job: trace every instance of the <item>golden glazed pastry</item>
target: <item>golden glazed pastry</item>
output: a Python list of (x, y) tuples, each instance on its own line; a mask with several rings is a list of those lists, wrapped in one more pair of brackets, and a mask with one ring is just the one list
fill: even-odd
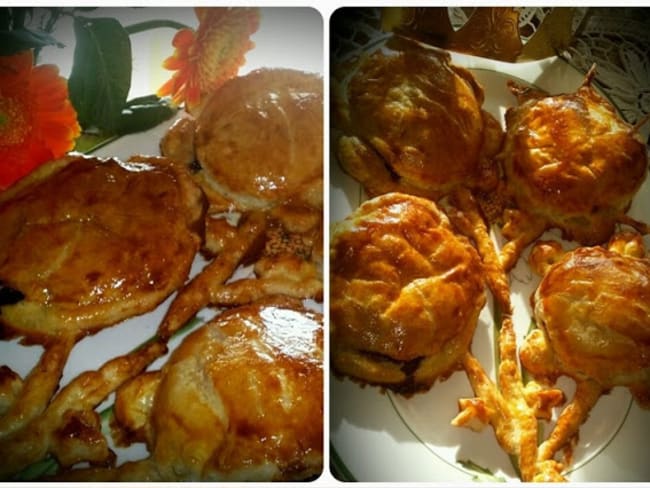
[[(263, 68), (232, 79), (211, 95), (197, 118), (189, 116), (178, 119), (161, 140), (161, 152), (186, 165), (206, 195), (210, 205), (206, 226), (206, 250), (212, 255), (220, 254), (229, 240), (242, 242), (248, 239), (224, 218), (224, 214), (235, 211), (244, 216), (239, 222), (266, 219), (266, 226), (243, 254), (250, 260), (258, 258), (255, 268), (256, 279), (214, 293), (212, 299), (229, 305), (247, 303), (253, 298), (266, 294), (288, 294), (295, 297), (322, 299), (323, 173), (323, 81), (319, 75), (285, 68)], [(178, 315), (180, 324), (194, 315), (189, 307), (182, 306), (189, 312)], [(204, 296), (194, 303), (200, 306), (208, 304), (208, 297)], [(206, 275), (205, 280), (215, 282)]]
[(548, 228), (554, 227), (562, 230), (564, 238), (586, 245), (598, 244), (607, 241), (614, 231), (615, 225), (626, 212), (635, 194), (645, 179), (648, 163), (645, 145), (635, 129), (624, 122), (617, 113), (614, 106), (591, 86), (593, 69), (576, 92), (552, 96), (512, 84), (511, 89), (518, 97), (520, 105), (508, 110), (506, 116), (507, 131), (503, 151), (500, 156), (504, 165), (508, 197), (512, 199), (516, 210), (507, 215), (503, 233), (512, 243), (506, 251), (507, 268), (512, 266), (523, 248)]
[(365, 383), (378, 384), (406, 394), (431, 387), (437, 378), (444, 378), (461, 367), (461, 362), (470, 345), (480, 311), (485, 303), (484, 283), (480, 258), (468, 239), (456, 234), (447, 217), (432, 201), (399, 193), (389, 193), (364, 202), (352, 215), (333, 228), (330, 251), (331, 274), (330, 305), (332, 360), (333, 370)]
[(47, 342), (59, 336), (78, 336), (152, 309), (184, 282), (201, 241), (200, 234), (204, 209), (202, 194), (184, 171), (178, 170), (164, 158), (135, 158), (126, 162), (79, 156), (71, 156), (43, 166), (0, 196), (0, 282), (24, 295), (23, 299), (0, 307), (0, 322), (8, 333), (26, 337), (31, 342)]
[(484, 98), (483, 90), (468, 70), (452, 65), (449, 53), (438, 49), (425, 47), (413, 41), (396, 36), (387, 43), (392, 52), (377, 51), (360, 59), (357, 65), (341, 68), (349, 79), (342, 79), (333, 95), (335, 104), (334, 123), (343, 133), (337, 144), (337, 155), (343, 169), (362, 184), (370, 196), (396, 191), (434, 198), (450, 193), (459, 186), (485, 188), (496, 182), (495, 168), (490, 159), (499, 151), (502, 135), (498, 122), (481, 108)]
[(132, 380), (117, 392), (115, 412), (118, 425), (134, 440), (146, 442), (151, 454), (148, 458), (114, 467), (72, 471), (61, 475), (61, 479), (140, 481), (280, 481), (305, 480), (319, 475), (323, 467), (323, 342), (322, 316), (303, 307), (300, 301), (278, 296), (226, 311), (185, 338), (160, 371), (149, 372)]
[(138, 373), (166, 350), (162, 342), (151, 343), (135, 352), (112, 360), (99, 370), (81, 374), (62, 389), (57, 388), (71, 348), (84, 336), (128, 318), (151, 310), (184, 284), (201, 242), (204, 207), (203, 195), (186, 172), (165, 158), (135, 157), (126, 162), (74, 155), (42, 166), (0, 195), (0, 282), (11, 290), (8, 301), (5, 289), (0, 307), (0, 324), (5, 335), (22, 337), (24, 343), (43, 345), (45, 349), (37, 364), (24, 379), (7, 367), (0, 367), (0, 454), (0, 478), (4, 479), (51, 453), (63, 465), (84, 461), (105, 460), (110, 450), (99, 430), (99, 416), (92, 410), (122, 382)]
[(571, 376), (576, 382), (576, 391), (572, 400), (563, 410), (552, 433), (539, 449), (539, 460), (551, 459), (556, 453), (570, 444), (600, 396), (617, 386), (628, 387), (641, 407), (650, 408), (650, 262), (645, 255), (642, 238), (637, 234), (626, 233), (614, 235), (608, 247), (581, 247), (564, 254), (559, 243), (542, 241), (535, 246), (531, 254), (531, 266), (544, 275), (531, 300), (537, 327), (526, 339), (520, 353), (522, 363), (535, 378), (552, 383), (561, 375)]
[(322, 208), (323, 148), (323, 82), (320, 76), (300, 71), (280, 68), (263, 68), (230, 80), (212, 95), (196, 120), (190, 118), (180, 119), (162, 141), (162, 153), (188, 163), (197, 162), (195, 178), (204, 190), (214, 207), (220, 207), (225, 200), (239, 210), (267, 209), (284, 203), (292, 199), (316, 208)]
[[(544, 276), (532, 299), (535, 320), (539, 328), (522, 352), (522, 360), (533, 373), (546, 374), (552, 378), (560, 374), (566, 374), (577, 380), (594, 380), (605, 390), (617, 386), (630, 386), (633, 392), (638, 390), (641, 395), (639, 399), (647, 403), (650, 392), (650, 262), (647, 258), (624, 254), (598, 246), (579, 248), (566, 254), (546, 269)], [(553, 352), (553, 363), (539, 364), (535, 359), (544, 352), (538, 348), (543, 345)], [(535, 248), (538, 255), (543, 243)]]

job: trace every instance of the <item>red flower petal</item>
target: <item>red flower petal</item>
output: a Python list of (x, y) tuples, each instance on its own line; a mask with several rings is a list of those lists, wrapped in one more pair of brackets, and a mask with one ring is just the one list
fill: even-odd
[(158, 94), (171, 95), (175, 103), (184, 103), (189, 111), (200, 105), (201, 98), (220, 87), (227, 80), (237, 75), (239, 69), (245, 62), (245, 53), (253, 47), (250, 37), (259, 27), (259, 9), (253, 8), (196, 7), (195, 12), (199, 21), (197, 32), (187, 29), (180, 30), (174, 37), (172, 44), (175, 49), (174, 54), (163, 61), (163, 67), (175, 72), (171, 79), (158, 89)]
[(41, 164), (50, 160), (59, 158), (74, 147), (75, 141), (81, 130), (77, 120), (76, 113), (68, 97), (67, 81), (59, 75), (58, 69), (51, 65), (31, 66), (33, 58), (30, 50), (17, 55), (0, 57), (0, 73), (9, 75), (0, 77), (0, 134), (4, 135), (0, 140), (0, 190), (5, 188), (24, 176)]

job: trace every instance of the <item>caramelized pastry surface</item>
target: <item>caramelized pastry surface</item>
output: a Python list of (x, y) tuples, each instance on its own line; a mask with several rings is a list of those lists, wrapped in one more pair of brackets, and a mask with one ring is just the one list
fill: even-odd
[(331, 246), (331, 325), (333, 365), (339, 372), (366, 382), (385, 385), (398, 390), (411, 391), (430, 387), (437, 377), (445, 377), (459, 367), (459, 363), (470, 344), (479, 313), (486, 300), (480, 258), (468, 239), (456, 234), (447, 217), (431, 201), (403, 194), (391, 193), (366, 201), (333, 231)]

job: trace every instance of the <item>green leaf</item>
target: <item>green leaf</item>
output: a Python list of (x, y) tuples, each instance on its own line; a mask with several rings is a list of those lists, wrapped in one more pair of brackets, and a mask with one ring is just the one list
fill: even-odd
[(473, 481), (482, 482), (506, 482), (506, 479), (500, 476), (495, 475), (492, 471), (468, 459), (469, 460), (458, 460), (458, 463), (462, 465), (466, 469), (471, 471), (475, 473), (473, 476)]
[(132, 68), (132, 56), (129, 36), (119, 22), (112, 18), (95, 18), (75, 17), (74, 22), (75, 37), (77, 42), (74, 55), (73, 68), (68, 83), (71, 100), (76, 110), (80, 125), (84, 128), (95, 127), (110, 133), (115, 133), (119, 124), (119, 120), (130, 88)]
[(15, 7), (11, 9), (12, 25), (13, 29), (24, 28), (27, 17), (32, 15), (33, 11), (33, 7)]
[(101, 133), (83, 132), (77, 139), (75, 143), (74, 151), (89, 154), (111, 142), (115, 141), (119, 136)]
[(12, 17), (11, 13), (12, 9), (8, 8), (0, 8), (0, 30), (4, 31), (10, 29), (12, 22)]
[(132, 99), (127, 102), (126, 107), (130, 107), (134, 106), (160, 102), (162, 99), (155, 94), (151, 94), (143, 96), (137, 97)]
[(120, 119), (117, 130), (118, 134), (123, 135), (146, 130), (154, 127), (173, 116), (177, 111), (167, 101), (154, 95), (150, 95), (129, 101), (123, 110)]
[(51, 454), (41, 460), (29, 466), (19, 473), (12, 477), (12, 481), (31, 481), (36, 480), (45, 476), (56, 474), (59, 468), (59, 464)]

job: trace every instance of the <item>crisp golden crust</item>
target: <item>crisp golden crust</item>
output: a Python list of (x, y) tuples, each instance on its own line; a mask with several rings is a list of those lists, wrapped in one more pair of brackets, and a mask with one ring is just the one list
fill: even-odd
[(431, 201), (403, 194), (392, 193), (377, 197), (362, 204), (353, 214), (334, 229), (331, 240), (330, 269), (331, 275), (330, 304), (333, 365), (339, 372), (367, 382), (383, 384), (395, 389), (411, 391), (430, 387), (438, 376), (444, 377), (459, 367), (463, 356), (469, 348), (479, 313), (485, 302), (484, 286), (480, 258), (468, 239), (455, 233), (447, 218)]
[[(0, 418), (0, 451), (12, 453), (2, 473), (12, 474), (50, 452), (65, 466), (82, 459), (106, 461), (111, 454), (97, 429), (98, 419), (92, 409), (98, 404), (85, 400), (103, 390), (106, 396), (115, 387), (93, 372), (80, 376), (53, 399), (68, 357), (75, 343), (84, 335), (154, 308), (184, 283), (200, 243), (200, 224), (203, 220), (204, 201), (201, 192), (185, 172), (164, 158), (134, 157), (127, 163), (74, 155), (41, 167), (0, 196), (0, 281), (21, 292), (22, 300), (0, 307), (0, 323), (4, 334), (22, 336), (24, 342), (43, 344), (45, 350), (38, 363), (22, 382), (20, 389), (4, 409)], [(162, 352), (159, 348), (108, 365), (108, 375), (123, 381)], [(66, 392), (73, 391), (75, 413), (50, 410)]]
[(483, 102), (483, 91), (468, 70), (451, 65), (449, 53), (436, 49), (428, 49), (407, 40), (393, 40), (398, 52), (388, 54), (378, 51), (361, 60), (357, 69), (346, 84), (342, 85), (336, 98), (337, 112), (336, 122), (344, 133), (338, 142), (338, 157), (344, 169), (362, 183), (371, 196), (392, 191), (431, 196), (445, 194), (460, 186), (474, 186), (485, 183), (482, 158), (490, 151), (496, 152), (500, 149), (501, 131), (497, 123), (491, 123), (491, 117), (480, 108)]
[[(551, 96), (538, 96), (527, 100), (506, 113), (506, 136), (502, 156), (509, 190), (520, 210), (543, 220), (547, 226), (560, 228), (568, 239), (576, 240), (583, 244), (596, 244), (606, 241), (613, 232), (616, 221), (624, 214), (636, 192), (644, 180), (648, 163), (645, 145), (629, 126), (618, 116), (614, 107), (587, 83), (574, 93)], [(513, 91), (522, 90), (515, 86)]]
[(299, 300), (275, 295), (252, 304), (226, 311), (186, 337), (159, 372), (150, 372), (135, 378), (121, 388), (116, 395), (116, 419), (120, 427), (135, 440), (146, 441), (151, 454), (149, 458), (115, 467), (75, 470), (61, 474), (60, 479), (140, 481), (282, 481), (305, 480), (319, 475), (323, 468), (323, 334), (322, 315), (305, 309)]
[(71, 467), (77, 463), (84, 461), (106, 465), (114, 462), (114, 454), (110, 449), (107, 440), (101, 431), (99, 415), (95, 412), (95, 408), (123, 383), (141, 372), (154, 360), (166, 353), (166, 346), (158, 341), (152, 341), (137, 350), (110, 360), (95, 371), (87, 371), (82, 373), (57, 392), (41, 414), (19, 430), (0, 434), (0, 457), (4, 460), (0, 465), (0, 479), (8, 479), (30, 465), (42, 460), (50, 453), (65, 468)]
[[(548, 345), (554, 354), (558, 370), (579, 380), (591, 379), (597, 382), (605, 389), (615, 386), (626, 386), (650, 382), (650, 260), (621, 255), (600, 247), (578, 248), (568, 254), (548, 271), (535, 293), (533, 299), (535, 319), (544, 332)], [(534, 364), (530, 364), (533, 371), (537, 369)]]
[(57, 336), (85, 333), (152, 309), (185, 281), (201, 240), (196, 230), (202, 221), (203, 200), (200, 191), (184, 173), (162, 158), (142, 158), (129, 162), (77, 156), (45, 165), (0, 201), (0, 281), (22, 293), (25, 298), (16, 304), (3, 306), (0, 321), (8, 330), (36, 342), (48, 341)]
[(277, 68), (257, 70), (229, 81), (212, 96), (198, 118), (195, 139), (197, 157), (202, 169), (195, 176), (210, 198), (213, 194), (219, 202), (225, 197), (241, 210), (268, 208), (296, 198), (317, 208), (322, 207), (323, 150), (323, 81), (319, 76), (294, 70)]
[(151, 371), (140, 374), (123, 385), (116, 391), (114, 407), (114, 420), (111, 424), (111, 435), (117, 446), (127, 446), (135, 442), (153, 442), (153, 433), (149, 419), (156, 392), (162, 378), (161, 370)]
[[(186, 116), (178, 120), (161, 140), (161, 152), (185, 165), (206, 195), (209, 205), (205, 251), (211, 255), (221, 254), (236, 241), (247, 242), (252, 246), (244, 251), (246, 263), (258, 258), (260, 249), (272, 250), (274, 277), (262, 277), (256, 266), (257, 279), (249, 279), (224, 288), (209, 275), (199, 280), (212, 282), (208, 287), (190, 285), (192, 292), (181, 297), (183, 312), (174, 304), (163, 325), (166, 330), (173, 321), (175, 327), (180, 325), (199, 308), (190, 308), (190, 300), (197, 307), (207, 305), (208, 294), (201, 291), (209, 289), (215, 305), (243, 303), (270, 293), (285, 293), (303, 298), (322, 298), (323, 176), (323, 82), (319, 75), (290, 69), (258, 69), (229, 81), (212, 96), (198, 118)], [(267, 233), (251, 241), (223, 216), (240, 213), (244, 222), (249, 215), (263, 212), (268, 219)], [(297, 267), (302, 276), (294, 280)]]
[[(348, 85), (348, 101), (354, 109), (351, 113), (351, 122), (388, 162), (395, 173), (408, 182), (417, 186), (427, 182), (438, 185), (460, 179), (476, 164), (481, 145), (482, 123), (480, 114), (481, 94), (467, 80), (451, 67), (448, 53), (438, 51), (426, 52), (418, 50), (411, 50), (393, 55), (386, 55), (379, 51), (370, 56), (361, 66)], [(429, 155), (435, 152), (437, 157), (429, 161)]]
[[(170, 465), (183, 460), (188, 470), (193, 470), (195, 458), (206, 454), (200, 475), (205, 479), (245, 476), (246, 470), (267, 466), (275, 480), (303, 479), (320, 473), (322, 469), (322, 417), (323, 413), (322, 320), (319, 315), (302, 309), (298, 301), (276, 300), (229, 311), (187, 338), (170, 359), (163, 372), (165, 376), (160, 385), (152, 412), (152, 423), (156, 432), (155, 460)], [(198, 449), (185, 449), (190, 444)], [(178, 417), (184, 419), (179, 426)]]
[(184, 111), (179, 118), (174, 122), (162, 138), (160, 142), (160, 150), (161, 154), (187, 166), (191, 166), (195, 161), (196, 157), (195, 152), (194, 140), (196, 125), (196, 119)]
[(565, 254), (558, 243), (541, 241), (531, 251), (530, 260), (533, 269), (543, 274), (543, 279), (531, 298), (534, 314), (538, 327), (528, 335), (520, 351), (521, 362), (535, 378), (546, 383), (554, 383), (560, 375), (570, 376), (577, 382), (573, 398), (562, 410), (550, 435), (540, 446), (538, 456), (540, 462), (553, 459), (562, 449), (569, 460), (581, 426), (600, 397), (616, 386), (627, 386), (641, 407), (650, 409), (650, 272), (650, 261), (646, 259), (640, 235), (627, 232), (613, 236), (607, 249), (600, 247), (581, 247)]

